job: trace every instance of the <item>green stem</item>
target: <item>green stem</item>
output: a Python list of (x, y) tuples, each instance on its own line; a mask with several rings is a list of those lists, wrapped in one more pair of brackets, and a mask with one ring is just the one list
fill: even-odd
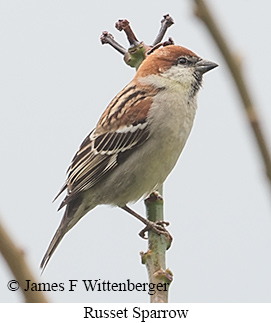
[[(150, 283), (156, 285), (153, 285), (154, 289), (154, 294), (150, 296), (151, 303), (168, 303), (168, 294), (169, 286), (173, 278), (172, 272), (168, 269), (166, 269), (166, 251), (170, 246), (171, 240), (170, 242), (169, 238), (162, 234), (158, 234), (150, 230), (148, 233), (148, 244), (149, 250), (145, 253), (141, 252), (142, 263), (146, 265), (148, 273)], [(152, 193), (150, 197), (145, 200), (146, 212), (148, 220), (155, 222), (160, 221), (164, 221), (163, 208), (163, 198), (159, 195)], [(159, 190), (162, 194), (162, 186)]]

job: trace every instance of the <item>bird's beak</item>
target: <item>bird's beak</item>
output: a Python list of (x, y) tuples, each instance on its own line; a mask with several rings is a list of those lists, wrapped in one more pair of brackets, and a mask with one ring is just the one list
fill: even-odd
[(196, 70), (197, 71), (201, 73), (202, 74), (203, 74), (217, 67), (219, 65), (215, 63), (210, 61), (205, 60), (201, 60), (197, 62), (195, 66)]

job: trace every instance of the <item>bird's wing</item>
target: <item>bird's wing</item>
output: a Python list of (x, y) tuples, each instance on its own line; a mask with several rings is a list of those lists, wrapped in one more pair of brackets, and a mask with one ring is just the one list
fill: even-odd
[(61, 208), (68, 203), (79, 193), (92, 187), (98, 182), (107, 174), (120, 164), (129, 155), (125, 152), (131, 152), (146, 141), (150, 136), (147, 117), (151, 105), (153, 101), (152, 97), (156, 94), (158, 90), (151, 91), (145, 87), (137, 89), (135, 85), (130, 84), (119, 93), (112, 101), (100, 119), (95, 129), (86, 137), (72, 161), (67, 173), (67, 179), (65, 184), (60, 191), (56, 198), (67, 188), (68, 194), (60, 206)]

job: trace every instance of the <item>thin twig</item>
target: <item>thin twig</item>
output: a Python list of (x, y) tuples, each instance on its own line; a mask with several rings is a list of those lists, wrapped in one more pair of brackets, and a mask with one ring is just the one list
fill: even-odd
[(136, 46), (140, 43), (139, 42), (131, 28), (129, 21), (126, 19), (120, 19), (116, 22), (115, 27), (120, 31), (124, 31), (131, 46)]
[(153, 47), (154, 46), (161, 42), (167, 30), (170, 26), (174, 24), (174, 21), (172, 17), (168, 14), (167, 14), (163, 16), (163, 18), (161, 22), (161, 26), (157, 36), (156, 37), (153, 43)]
[[(31, 303), (43, 303), (48, 302), (46, 298), (42, 292), (33, 291), (30, 289), (26, 291), (25, 290), (26, 281), (29, 280), (33, 283), (37, 283), (27, 264), (25, 260), (24, 253), (21, 249), (17, 247), (8, 234), (0, 222), (0, 251), (7, 263), (14, 276), (19, 284), (20, 289), (24, 296), (26, 302)], [(17, 284), (15, 281), (13, 285), (14, 288)]]
[(223, 35), (217, 23), (211, 13), (209, 9), (204, 0), (194, 0), (196, 4), (195, 12), (196, 16), (200, 18), (205, 24), (214, 39), (224, 58), (230, 70), (239, 92), (241, 98), (243, 103), (243, 107), (246, 113), (249, 122), (254, 134), (260, 152), (265, 166), (266, 172), (267, 177), (271, 186), (271, 158), (267, 143), (263, 133), (257, 110), (252, 98), (246, 82), (244, 76), (243, 78), (241, 67), (239, 61), (232, 52)]
[(114, 40), (114, 39), (113, 35), (106, 31), (104, 31), (101, 36), (100, 39), (102, 44), (108, 44), (110, 45), (119, 52), (123, 55), (124, 55), (128, 52), (127, 51), (124, 47)]
[(149, 55), (154, 52), (154, 51), (162, 46), (163, 47), (171, 45), (174, 45), (175, 44), (172, 38), (170, 36), (169, 39), (166, 41), (162, 43), (159, 43), (150, 48), (146, 53), (146, 55)]

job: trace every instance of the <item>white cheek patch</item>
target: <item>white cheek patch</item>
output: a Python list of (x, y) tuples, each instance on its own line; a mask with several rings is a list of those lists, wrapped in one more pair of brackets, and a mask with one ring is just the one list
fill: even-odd
[(178, 82), (185, 86), (187, 85), (191, 85), (191, 83), (193, 80), (193, 72), (191, 68), (192, 67), (184, 67), (179, 65), (175, 65), (168, 69), (167, 71), (160, 75), (162, 76)]

